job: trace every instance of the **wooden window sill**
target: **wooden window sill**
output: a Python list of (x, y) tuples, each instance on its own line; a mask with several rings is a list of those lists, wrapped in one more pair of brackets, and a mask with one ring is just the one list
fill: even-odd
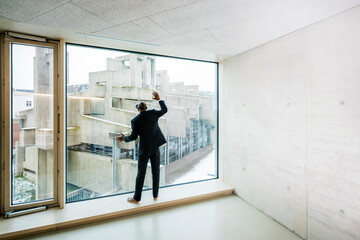
[(126, 199), (134, 194), (127, 194), (66, 204), (64, 209), (55, 208), (51, 208), (45, 211), (7, 219), (4, 218), (0, 219), (0, 239), (8, 239), (22, 237), (44, 232), (55, 230), (78, 225), (96, 222), (118, 217), (157, 209), (196, 201), (233, 193), (234, 189), (221, 181), (217, 179), (206, 181), (169, 187), (160, 189), (159, 196), (157, 201), (153, 200), (151, 191), (143, 191), (142, 200), (139, 204), (132, 204), (127, 202)]

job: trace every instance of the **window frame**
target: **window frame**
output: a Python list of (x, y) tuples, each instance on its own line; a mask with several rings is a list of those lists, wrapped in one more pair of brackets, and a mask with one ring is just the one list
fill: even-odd
[[(164, 188), (195, 183), (199, 182), (210, 181), (219, 179), (219, 170), (220, 166), (219, 159), (219, 104), (219, 62), (152, 53), (128, 50), (124, 49), (97, 45), (80, 44), (75, 42), (65, 40), (61, 38), (57, 40), (45, 39), (45, 42), (30, 40), (32, 36), (28, 35), (23, 35), (31, 37), (28, 39), (8, 36), (6, 33), (0, 33), (1, 40), (0, 45), (0, 74), (1, 78), (0, 85), (0, 90), (1, 94), (0, 101), (0, 121), (0, 155), (1, 159), (0, 184), (1, 188), (0, 195), (0, 211), (3, 215), (8, 211), (21, 210), (40, 206), (44, 206), (44, 201), (39, 201), (34, 204), (24, 204), (17, 208), (10, 207), (11, 200), (7, 197), (11, 194), (8, 180), (6, 178), (10, 175), (4, 170), (9, 168), (7, 161), (10, 156), (10, 150), (11, 145), (10, 141), (5, 141), (10, 138), (12, 129), (10, 116), (11, 112), (9, 101), (11, 94), (11, 86), (2, 79), (9, 79), (9, 69), (7, 69), (10, 63), (5, 63), (9, 58), (9, 52), (6, 46), (6, 39), (16, 40), (17, 42), (35, 46), (43, 46), (50, 45), (54, 46), (54, 97), (54, 107), (53, 112), (54, 116), (54, 152), (56, 147), (56, 152), (57, 160), (54, 164), (54, 201), (45, 205), (50, 207), (53, 206), (59, 206), (63, 209), (66, 203), (79, 202), (77, 201), (67, 202), (66, 198), (67, 168), (67, 85), (68, 70), (67, 65), (68, 60), (66, 54), (68, 45), (96, 48), (100, 49), (120, 51), (132, 54), (138, 54), (150, 56), (171, 58), (176, 59), (210, 63), (215, 64), (215, 76), (216, 122), (215, 141), (216, 145), (215, 150), (215, 176), (211, 178), (183, 183), (174, 184), (160, 187)], [(95, 198), (80, 200), (79, 201), (83, 201), (92, 200), (131, 193), (130, 191), (125, 193), (113, 194)], [(55, 144), (55, 139), (57, 139), (57, 144)], [(150, 188), (143, 191), (151, 190)]]
[[(59, 195), (59, 189), (61, 188), (59, 176), (59, 168), (61, 147), (58, 140), (60, 135), (61, 127), (61, 115), (59, 104), (61, 104), (61, 94), (59, 94), (59, 84), (61, 81), (59, 77), (60, 68), (59, 53), (60, 46), (58, 41), (45, 41), (45, 42), (13, 37), (6, 34), (1, 34), (1, 48), (0, 52), (1, 58), (1, 98), (0, 102), (1, 110), (1, 159), (1, 200), (1, 213), (4, 214), (7, 212), (27, 209), (37, 207), (58, 205), (60, 200)], [(53, 196), (52, 200), (47, 199), (34, 201), (26, 203), (16, 204), (12, 204), (12, 195), (11, 191), (12, 187), (11, 174), (11, 168), (12, 164), (11, 157), (13, 150), (11, 149), (12, 143), (12, 103), (12, 79), (11, 74), (12, 70), (11, 47), (12, 44), (17, 44), (38, 47), (48, 47), (53, 49), (53, 106), (53, 155), (54, 159), (53, 166)]]
[[(65, 68), (64, 72), (65, 80), (63, 85), (65, 98), (64, 105), (65, 128), (64, 135), (64, 149), (65, 147), (64, 153), (65, 169), (64, 167), (65, 175), (64, 192), (65, 204), (69, 204), (84, 201), (86, 201), (115, 196), (133, 193), (134, 191), (127, 192), (114, 194), (92, 198), (72, 201), (70, 202), (67, 201), (67, 169), (68, 165), (67, 150), (67, 112), (67, 84), (69, 75), (68, 74), (68, 61), (67, 54), (68, 46), (73, 46), (94, 48), (98, 49), (111, 50), (125, 52), (131, 54), (139, 54), (149, 56), (160, 57), (164, 57), (183, 60), (188, 60), (192, 61), (210, 63), (215, 64), (215, 76), (216, 110), (216, 128), (215, 135), (216, 133), (215, 162), (216, 167), (215, 172), (216, 177), (206, 179), (193, 181), (184, 183), (173, 184), (159, 187), (161, 188), (171, 187), (195, 183), (215, 180), (219, 179), (219, 118), (219, 62), (214, 61), (204, 60), (189, 58), (167, 55), (150, 53), (144, 52), (127, 50), (118, 48), (106, 47), (84, 44), (75, 43), (70, 41), (66, 41), (64, 46), (65, 50)], [(152, 190), (152, 188), (142, 190), (147, 191)]]

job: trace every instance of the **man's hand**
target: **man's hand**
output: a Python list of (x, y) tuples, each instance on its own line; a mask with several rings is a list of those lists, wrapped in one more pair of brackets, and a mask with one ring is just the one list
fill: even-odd
[(121, 142), (122, 140), (123, 142), (125, 137), (122, 133), (121, 136), (116, 139)]
[(158, 92), (155, 91), (151, 94), (153, 95), (153, 99), (159, 101), (157, 100), (161, 100), (160, 99)]

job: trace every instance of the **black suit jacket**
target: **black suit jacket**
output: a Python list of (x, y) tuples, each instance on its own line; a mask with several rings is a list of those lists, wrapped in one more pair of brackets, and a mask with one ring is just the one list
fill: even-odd
[(155, 109), (140, 112), (131, 122), (132, 130), (131, 135), (125, 137), (125, 142), (135, 141), (139, 135), (140, 137), (139, 154), (150, 153), (160, 146), (167, 142), (158, 124), (158, 119), (162, 116), (167, 112), (167, 108), (164, 101), (160, 100), (159, 103), (162, 110), (153, 110)]

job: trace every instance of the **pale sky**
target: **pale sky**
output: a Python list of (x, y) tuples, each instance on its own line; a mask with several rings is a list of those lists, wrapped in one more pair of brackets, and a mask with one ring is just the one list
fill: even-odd
[(209, 91), (214, 92), (216, 87), (216, 64), (204, 62), (194, 61), (179, 59), (164, 57), (156, 57), (156, 66), (157, 70), (167, 70), (167, 73), (170, 78), (170, 82), (183, 82), (187, 85), (199, 85), (199, 90), (204, 91)]
[[(216, 64), (196, 61), (178, 59), (166, 57), (156, 57), (156, 70), (167, 70), (168, 75), (170, 78), (170, 82), (183, 82), (187, 85), (199, 85), (199, 89), (203, 91), (215, 91), (216, 83)], [(69, 58), (69, 74), (70, 84), (88, 83), (88, 73), (91, 72), (106, 70), (106, 57), (114, 58), (118, 56), (128, 55), (130, 53), (114, 50), (110, 50), (87, 47), (72, 46), (68, 46)]]
[(33, 63), (33, 59), (35, 55), (35, 48), (37, 47), (14, 44), (13, 45), (12, 51), (13, 67), (13, 88), (16, 88), (33, 90), (33, 67), (34, 69)]
[[(199, 85), (199, 89), (202, 91), (209, 91), (214, 92), (216, 87), (216, 64), (196, 61), (179, 59), (166, 57), (156, 57), (156, 70), (167, 70), (168, 75), (170, 78), (170, 82), (183, 82), (187, 85)], [(93, 72), (106, 70), (106, 58), (108, 57), (113, 58), (124, 55), (128, 55), (130, 53), (115, 50), (111, 50), (96, 48), (76, 46), (69, 45), (67, 49), (69, 53), (69, 74), (70, 84), (88, 83), (88, 73)], [(29, 89), (33, 89), (33, 59), (35, 55), (35, 47), (14, 44), (13, 47), (13, 88)]]

